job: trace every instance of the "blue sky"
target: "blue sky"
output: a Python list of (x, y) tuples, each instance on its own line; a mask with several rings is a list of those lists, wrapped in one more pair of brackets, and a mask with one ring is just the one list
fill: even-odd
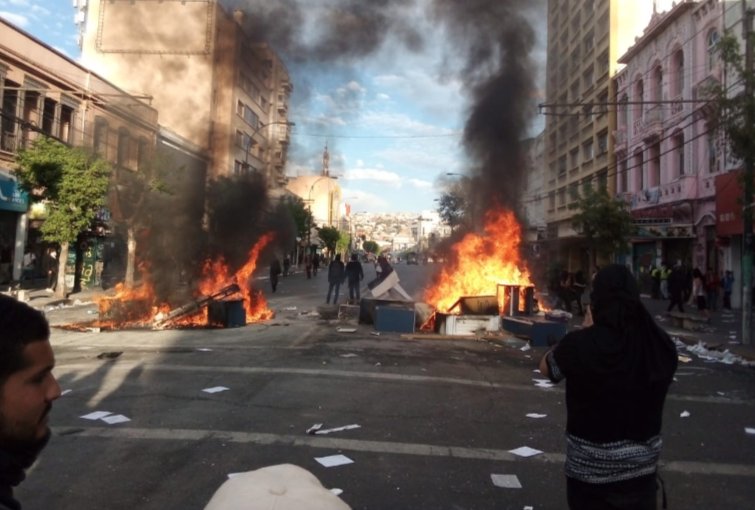
[[(323, 147), (327, 141), (331, 157), (331, 173), (338, 176), (345, 202), (349, 203), (353, 212), (418, 212), (437, 208), (434, 200), (441, 194), (449, 178), (446, 173), (463, 173), (465, 161), (461, 140), (467, 104), (461, 84), (441, 72), (444, 55), (438, 50), (443, 34), (439, 33), (423, 53), (411, 54), (386, 43), (377, 53), (355, 65), (314, 69), (298, 68), (292, 71), (295, 89), (290, 118), (297, 126), (293, 129), (288, 174), (293, 176), (319, 172)], [(74, 59), (79, 57), (71, 0), (0, 0), (0, 15)], [(421, 29), (432, 33), (434, 27), (428, 26)], [(296, 82), (300, 76), (306, 76), (306, 82)], [(428, 23), (418, 18), (417, 24)]]

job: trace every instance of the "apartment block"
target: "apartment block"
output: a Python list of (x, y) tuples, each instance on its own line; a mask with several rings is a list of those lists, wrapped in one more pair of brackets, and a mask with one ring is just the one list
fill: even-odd
[(209, 162), (209, 178), (257, 173), (264, 175), (270, 188), (281, 188), (285, 182), (284, 169), (289, 141), (288, 103), (292, 88), (288, 72), (277, 54), (265, 44), (250, 38), (243, 11), (227, 12), (217, 0), (89, 0), (77, 13), (81, 25), (82, 58), (85, 64), (129, 91), (150, 96), (160, 115), (162, 125), (206, 152)]
[[(146, 164), (154, 150), (158, 131), (157, 111), (141, 98), (129, 94), (78, 63), (8, 22), (0, 19), (0, 159), (0, 282), (19, 279), (21, 272), (21, 262), (25, 251), (34, 252), (37, 262), (34, 275), (41, 276), (46, 246), (40, 238), (38, 229), (45, 220), (44, 208), (30, 208), (28, 197), (20, 191), (14, 178), (15, 158), (18, 151), (29, 146), (36, 138), (45, 135), (70, 145), (88, 147), (110, 162), (116, 170), (137, 172)], [(94, 255), (85, 261), (84, 274), (96, 279), (101, 261)], [(96, 245), (102, 237), (101, 232), (92, 232), (92, 244)], [(103, 210), (105, 224), (110, 212)], [(91, 265), (91, 272), (85, 267)]]
[(650, 0), (548, 0), (548, 61), (546, 76), (547, 113), (545, 133), (545, 220), (547, 224), (545, 247), (551, 260), (563, 262), (570, 269), (587, 269), (588, 255), (579, 235), (572, 227), (571, 221), (574, 211), (568, 207), (575, 202), (585, 187), (602, 186), (613, 192), (614, 155), (612, 130), (615, 123), (615, 109), (609, 107), (615, 96), (610, 77), (618, 70), (618, 59), (647, 24), (657, 3)]

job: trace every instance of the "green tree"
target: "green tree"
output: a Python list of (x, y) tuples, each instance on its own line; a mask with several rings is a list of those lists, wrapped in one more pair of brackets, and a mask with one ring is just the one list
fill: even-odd
[(636, 231), (631, 216), (624, 201), (610, 196), (606, 190), (602, 188), (598, 189), (588, 188), (571, 208), (580, 210), (572, 218), (572, 226), (584, 237), (590, 252), (590, 265), (593, 267), (599, 254), (609, 258), (617, 252), (625, 251), (628, 247), (630, 236)]
[(286, 207), (296, 226), (297, 236), (302, 239), (306, 239), (310, 229), (314, 222), (314, 221), (311, 211), (306, 206), (303, 200), (299, 197), (294, 196), (292, 197), (287, 197), (284, 201)]
[(440, 218), (453, 229), (457, 226), (463, 224), (466, 214), (466, 201), (460, 192), (454, 191), (450, 191), (442, 194), (439, 200), (438, 211)]
[(17, 167), (16, 172), (21, 186), (35, 202), (45, 202), (47, 207), (47, 217), (40, 230), (45, 241), (59, 244), (61, 249), (58, 261), (58, 278), (55, 296), (64, 297), (66, 292), (65, 283), (65, 268), (71, 243), (76, 241), (77, 237), (90, 227), (97, 214), (106, 203), (110, 172), (109, 164), (95, 155), (81, 148), (73, 148), (46, 137), (40, 137), (32, 143), (28, 149), (21, 150), (17, 155)]
[(324, 226), (324, 227), (318, 228), (318, 234), (320, 238), (325, 244), (325, 245), (328, 250), (329, 254), (335, 253), (336, 251), (339, 240), (341, 238), (341, 234), (339, 230), (335, 227)]
[(337, 243), (336, 248), (337, 252), (343, 254), (345, 259), (348, 251), (351, 244), (351, 237), (348, 233), (342, 232)]
[(363, 242), (362, 246), (365, 251), (366, 252), (374, 254), (377, 254), (379, 250), (380, 249), (378, 244), (375, 241), (367, 240)]

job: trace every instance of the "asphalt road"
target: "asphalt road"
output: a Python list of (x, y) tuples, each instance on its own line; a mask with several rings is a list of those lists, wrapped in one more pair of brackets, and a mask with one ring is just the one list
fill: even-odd
[[(80, 333), (55, 328), (52, 339), (58, 362), (55, 372), (63, 388), (72, 390), (56, 403), (52, 414), (53, 439), (16, 494), (27, 509), (201, 509), (228, 474), (280, 463), (295, 463), (313, 472), (326, 487), (343, 489), (342, 498), (355, 509), (522, 509), (528, 505), (538, 510), (566, 508), (563, 469), (564, 387), (537, 388), (533, 370), (543, 349), (521, 350), (522, 341), (407, 340), (392, 334), (372, 335), (372, 326), (360, 325), (356, 333), (338, 333), (335, 322), (324, 321), (311, 313), (325, 301), (325, 275), (308, 280), (299, 274), (282, 279), (277, 293), (268, 297), (278, 316), (271, 322), (233, 329)], [(746, 434), (745, 427), (755, 427), (755, 371), (751, 368), (695, 360), (681, 365), (665, 407), (663, 467), (670, 509), (750, 508), (755, 497), (755, 435)], [(401, 266), (397, 266), (405, 288), (415, 296), (435, 266)], [(92, 318), (88, 306), (48, 312), (53, 325)], [(79, 418), (95, 410), (125, 415), (130, 421), (113, 425)], [(494, 487), (490, 474), (516, 474), (522, 486), (519, 490)], [(360, 428), (319, 436), (304, 433), (315, 422), (327, 428), (358, 423)], [(354, 463), (325, 469), (314, 458), (344, 454)], [(508, 451), (525, 445), (545, 452), (530, 458), (517, 457)], [(208, 395), (202, 388), (225, 386), (229, 390)], [(116, 359), (98, 359), (104, 352), (123, 352)], [(528, 413), (545, 413), (545, 418), (527, 418)]]

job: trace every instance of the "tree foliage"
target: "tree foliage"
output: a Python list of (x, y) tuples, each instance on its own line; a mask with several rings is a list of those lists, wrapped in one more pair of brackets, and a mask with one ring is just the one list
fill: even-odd
[(338, 242), (341, 237), (340, 231), (335, 227), (324, 226), (324, 227), (318, 228), (318, 234), (320, 238), (323, 242), (330, 253), (334, 253), (336, 251)]
[(79, 235), (90, 227), (97, 214), (106, 203), (110, 171), (110, 167), (107, 162), (81, 148), (73, 148), (46, 137), (40, 137), (32, 143), (31, 147), (20, 151), (17, 156), (17, 174), (21, 187), (28, 192), (33, 201), (46, 202), (48, 214), (40, 229), (44, 239), (49, 242), (58, 243), (66, 243), (75, 241)]
[(453, 229), (457, 226), (463, 224), (466, 213), (466, 201), (460, 192), (454, 191), (450, 191), (442, 194), (439, 200), (438, 211), (440, 218)]
[[(755, 157), (755, 126), (751, 123), (755, 116), (755, 73), (746, 68), (745, 58), (741, 53), (738, 39), (732, 33), (728, 33), (718, 42), (717, 49), (726, 67), (730, 82), (729, 86), (717, 82), (708, 87), (707, 91), (712, 99), (709, 111), (712, 123), (725, 138), (734, 156), (742, 160)], [(749, 90), (750, 94), (745, 93)]]
[(336, 247), (337, 252), (345, 254), (348, 252), (351, 242), (351, 236), (347, 233), (341, 233), (338, 241)]
[(369, 253), (376, 254), (378, 253), (379, 249), (379, 244), (374, 241), (368, 240), (363, 242), (362, 246), (365, 251)]
[(306, 206), (303, 200), (299, 197), (287, 197), (284, 202), (286, 207), (296, 226), (297, 236), (305, 240), (309, 231), (314, 222), (313, 216), (310, 210)]
[(629, 239), (635, 230), (631, 215), (627, 209), (626, 204), (620, 199), (611, 197), (605, 189), (596, 189), (588, 188), (572, 208), (580, 210), (572, 218), (572, 225), (584, 238), (594, 257), (599, 253), (606, 256), (610, 256), (616, 252), (625, 251), (628, 247)]

